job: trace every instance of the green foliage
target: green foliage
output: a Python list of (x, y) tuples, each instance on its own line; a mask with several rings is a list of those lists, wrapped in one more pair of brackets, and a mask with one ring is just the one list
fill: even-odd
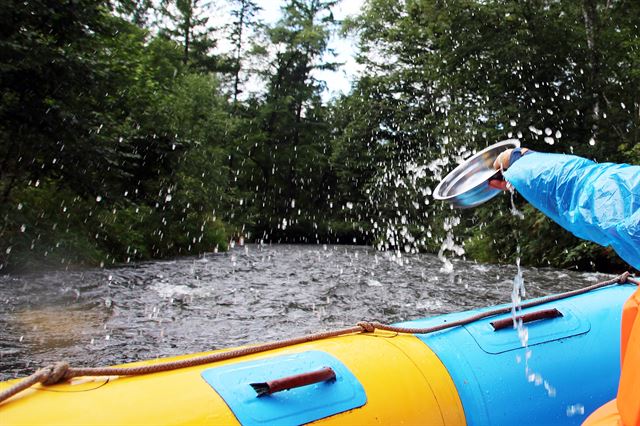
[[(263, 9), (253, 0), (231, 0), (230, 2), (233, 8), (231, 12), (232, 21), (229, 25), (229, 40), (233, 46), (233, 55), (231, 67), (233, 82), (233, 100), (236, 105), (238, 101), (238, 97), (242, 91), (240, 87), (241, 79), (241, 71), (243, 67), (243, 61), (246, 60), (247, 52), (246, 45), (251, 44), (246, 41), (254, 36), (256, 31), (262, 27), (257, 15)], [(258, 43), (253, 42), (254, 46)]]
[(89, 203), (78, 203), (79, 197), (71, 191), (66, 189), (58, 190), (54, 181), (37, 181), (28, 186), (14, 190), (13, 203), (3, 205), (0, 209), (3, 219), (2, 227), (0, 229), (0, 264), (6, 270), (29, 270), (36, 267), (58, 268), (81, 264), (96, 264), (104, 259), (104, 254), (95, 243), (100, 235), (92, 233), (92, 225), (95, 219), (95, 212)]
[[(467, 255), (484, 261), (511, 262), (519, 255), (525, 263), (568, 267), (614, 269), (619, 267), (610, 250), (600, 249), (574, 238), (526, 206), (524, 222), (511, 216), (508, 202), (494, 202), (470, 212), (456, 212), (441, 204), (411, 208), (426, 198), (416, 188), (433, 188), (446, 171), (475, 151), (498, 140), (517, 136), (525, 146), (542, 151), (572, 152), (605, 161), (637, 161), (638, 116), (631, 111), (637, 109), (638, 24), (637, 3), (622, 2), (573, 2), (463, 1), (442, 3), (438, 0), (411, 0), (403, 3), (390, 0), (368, 0), (361, 15), (346, 23), (345, 29), (358, 35), (362, 51), (358, 60), (367, 67), (352, 94), (338, 106), (359, 105), (335, 141), (343, 154), (339, 156), (339, 176), (357, 184), (344, 184), (356, 198), (374, 203), (373, 221), (385, 221), (378, 239), (390, 248), (404, 245), (431, 250), (458, 250), (463, 244)], [(407, 185), (415, 164), (428, 165), (430, 173), (415, 186)], [(376, 165), (381, 173), (360, 174), (362, 167), (383, 152)], [(520, 228), (538, 231), (518, 233)], [(356, 147), (349, 153), (343, 146)]]
[[(320, 99), (321, 84), (313, 77), (312, 71), (332, 65), (323, 61), (333, 20), (330, 10), (335, 2), (315, 0), (292, 0), (283, 8), (284, 16), (269, 32), (271, 42), (278, 50), (270, 65), (270, 73), (264, 101), (249, 105), (240, 115), (241, 128), (234, 130), (239, 140), (236, 151), (244, 157), (240, 163), (243, 169), (239, 177), (240, 186), (248, 189), (253, 194), (241, 208), (255, 219), (253, 230), (257, 238), (280, 240), (297, 240), (298, 233), (293, 225), (303, 223), (312, 225), (306, 228), (308, 234), (315, 235), (315, 229), (331, 208), (330, 194), (333, 190), (325, 185), (331, 173), (328, 167), (330, 125), (327, 121), (327, 112)], [(232, 162), (239, 163), (232, 151)]]
[(218, 58), (210, 53), (217, 43), (213, 36), (215, 28), (209, 24), (208, 9), (212, 9), (212, 3), (196, 0), (161, 0), (161, 10), (169, 25), (161, 29), (162, 35), (170, 37), (182, 46), (182, 62), (196, 70), (207, 72), (218, 70)]
[[(211, 4), (199, 0), (33, 1), (22, 3), (10, 0), (0, 18), (0, 265), (7, 270), (112, 263), (225, 249), (231, 234), (272, 241), (367, 243), (402, 254), (422, 250), (467, 256), (487, 262), (512, 262), (519, 256), (525, 264), (606, 270), (625, 268), (611, 251), (574, 238), (517, 198), (515, 202), (525, 219), (512, 216), (509, 196), (464, 213), (431, 201), (431, 191), (445, 173), (474, 152), (498, 140), (516, 136), (532, 149), (582, 154), (603, 161), (640, 162), (640, 40), (639, 2), (586, 0), (578, 2), (496, 0), (444, 2), (440, 0), (367, 0), (360, 16), (346, 21), (342, 30), (358, 37), (362, 72), (350, 93), (326, 105), (320, 97), (325, 84), (317, 78), (318, 71), (337, 69), (328, 45), (336, 26), (333, 14), (334, 0), (288, 0), (281, 21), (263, 31), (257, 20), (258, 3), (248, 0), (232, 0), (231, 26), (213, 29), (205, 15)], [(250, 73), (264, 82), (264, 93), (241, 96), (243, 77)], [(212, 53), (219, 35), (232, 41), (232, 51), (225, 55)], [(246, 66), (258, 57), (265, 59), (260, 74)], [(155, 25), (149, 19), (156, 6), (165, 16)], [(255, 42), (261, 33), (269, 40)]]
[[(0, 79), (4, 95), (0, 100), (0, 192), (3, 217), (0, 264), (7, 269), (28, 269), (39, 265), (108, 264), (160, 256), (193, 253), (226, 248), (227, 228), (213, 216), (225, 188), (222, 180), (202, 195), (207, 203), (199, 202), (186, 185), (196, 186), (193, 173), (206, 171), (214, 180), (227, 172), (221, 164), (224, 104), (215, 81), (207, 75), (186, 74), (179, 45), (161, 37), (151, 37), (147, 31), (111, 14), (107, 3), (94, 2), (54, 3), (43, 1), (14, 6), (13, 21), (7, 22), (1, 39), (3, 62)], [(187, 205), (165, 206), (172, 189), (177, 200), (184, 199)], [(200, 170), (194, 167), (208, 160), (208, 164)]]
[(1, 244), (0, 262), (3, 270), (18, 271), (28, 271), (37, 268), (48, 268), (75, 267), (79, 265), (109, 265), (180, 254), (202, 253), (217, 250), (226, 250), (228, 232), (225, 226), (211, 214), (185, 209), (180, 214), (143, 205), (136, 205), (128, 202), (108, 204), (102, 200), (82, 199), (69, 190), (57, 190), (53, 181), (15, 191), (14, 199), (16, 203), (2, 208), (3, 226), (0, 230)]
[(578, 239), (528, 204), (524, 204), (518, 207), (522, 216), (506, 213), (509, 207), (507, 197), (500, 201), (502, 208), (495, 218), (496, 209), (484, 207), (473, 213), (467, 225), (472, 231), (465, 245), (466, 254), (480, 262), (501, 263), (514, 263), (518, 257), (523, 264), (542, 267), (551, 266), (573, 269), (600, 271), (604, 270), (622, 272), (629, 268), (615, 254), (610, 248), (605, 248), (593, 243)]

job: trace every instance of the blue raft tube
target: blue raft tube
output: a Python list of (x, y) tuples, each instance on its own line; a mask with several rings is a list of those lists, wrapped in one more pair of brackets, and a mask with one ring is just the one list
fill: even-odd
[[(453, 380), (464, 410), (467, 425), (507, 425), (526, 424), (549, 425), (579, 425), (598, 407), (615, 397), (620, 375), (620, 327), (623, 303), (637, 289), (635, 285), (626, 284), (608, 287), (522, 310), (523, 325), (525, 338), (514, 327), (511, 316), (492, 317), (441, 332), (418, 336), (442, 361)], [(455, 321), (471, 313), (482, 313), (485, 309), (470, 312), (453, 314), (401, 324), (416, 327), (428, 327), (444, 322)]]

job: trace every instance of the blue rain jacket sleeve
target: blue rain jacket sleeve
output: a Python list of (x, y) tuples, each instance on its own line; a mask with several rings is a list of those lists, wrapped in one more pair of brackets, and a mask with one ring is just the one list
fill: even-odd
[(531, 204), (563, 227), (582, 239), (590, 240), (604, 246), (612, 246), (619, 256), (635, 268), (640, 270), (640, 167), (624, 164), (603, 163), (599, 164), (587, 159), (571, 155), (532, 152), (524, 156), (509, 167), (504, 174), (505, 179)]

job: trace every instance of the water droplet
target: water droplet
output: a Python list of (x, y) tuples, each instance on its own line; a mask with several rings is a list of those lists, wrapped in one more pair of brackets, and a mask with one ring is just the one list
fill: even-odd
[(96, 198), (96, 202), (101, 202), (102, 198), (102, 196), (98, 195)]
[(543, 131), (533, 126), (529, 126), (528, 129), (533, 133), (537, 135), (542, 135), (543, 133)]
[(583, 405), (579, 403), (576, 404), (572, 405), (571, 405), (567, 407), (566, 412), (567, 417), (571, 417), (575, 415), (584, 415), (585, 409)]
[(12, 247), (10, 246), (5, 250), (6, 254), (10, 254), (10, 253), (12, 249)]
[(556, 397), (557, 392), (555, 388), (552, 386), (546, 381), (544, 382), (544, 386), (547, 391), (548, 396), (552, 398), (555, 397)]
[(26, 229), (26, 225), (24, 223), (23, 225), (21, 225), (20, 230), (23, 234), (24, 233)]
[(590, 137), (589, 144), (589, 145), (594, 146), (596, 143), (595, 139), (592, 137), (591, 139)]

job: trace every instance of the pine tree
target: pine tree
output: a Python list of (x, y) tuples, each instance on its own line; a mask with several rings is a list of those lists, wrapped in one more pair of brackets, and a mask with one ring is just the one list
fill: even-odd
[(212, 54), (212, 50), (216, 45), (216, 41), (213, 37), (216, 30), (213, 26), (208, 25), (209, 19), (206, 15), (207, 11), (215, 5), (211, 2), (204, 4), (201, 0), (163, 0), (162, 7), (163, 13), (168, 19), (170, 25), (164, 29), (163, 33), (174, 39), (182, 46), (183, 52), (182, 64), (191, 66), (202, 71), (215, 71), (218, 66), (217, 58)]
[(115, 3), (115, 8), (116, 12), (125, 17), (139, 27), (144, 28), (149, 24), (149, 12), (154, 8), (152, 0), (117, 0)]
[[(297, 212), (317, 212), (328, 204), (323, 182), (328, 165), (327, 161), (329, 128), (321, 98), (324, 83), (315, 78), (314, 71), (321, 69), (334, 69), (336, 65), (324, 59), (328, 52), (328, 43), (334, 21), (331, 9), (337, 2), (321, 0), (290, 0), (283, 9), (283, 18), (267, 32), (276, 51), (267, 75), (267, 92), (258, 113), (262, 124), (261, 141), (254, 144), (248, 153), (259, 175), (256, 204), (263, 213), (260, 227), (268, 233), (279, 229), (285, 234), (295, 234), (296, 223), (313, 220), (308, 217), (303, 218), (297, 217)], [(288, 222), (286, 231), (281, 225)]]
[(231, 12), (233, 20), (231, 24), (230, 40), (233, 46), (233, 100), (235, 105), (238, 101), (238, 97), (241, 92), (240, 86), (241, 82), (241, 74), (243, 58), (248, 33), (254, 28), (260, 25), (256, 18), (258, 13), (261, 9), (254, 0), (229, 0), (234, 8)]

